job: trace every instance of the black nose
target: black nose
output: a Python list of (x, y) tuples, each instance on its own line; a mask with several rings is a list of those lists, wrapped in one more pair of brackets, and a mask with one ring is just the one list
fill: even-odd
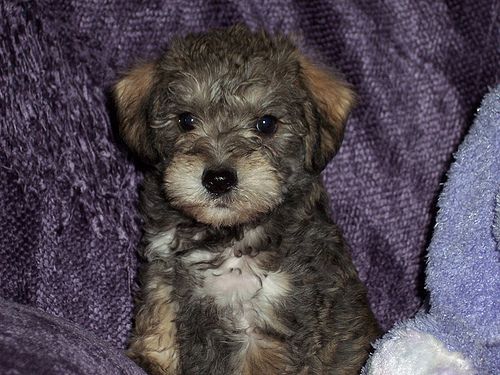
[(211, 193), (216, 195), (220, 195), (226, 193), (232, 189), (237, 183), (237, 176), (235, 172), (231, 170), (227, 169), (220, 169), (216, 170), (205, 170), (205, 171), (202, 177), (202, 183), (205, 188)]

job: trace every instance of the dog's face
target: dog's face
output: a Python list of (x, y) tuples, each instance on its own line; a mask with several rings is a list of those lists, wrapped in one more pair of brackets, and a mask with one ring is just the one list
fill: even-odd
[(284, 201), (291, 190), (306, 187), (309, 180), (320, 172), (339, 147), (343, 132), (343, 125), (353, 101), (352, 92), (345, 83), (309, 62), (287, 38), (271, 37), (264, 33), (252, 33), (241, 26), (205, 34), (193, 35), (173, 42), (169, 51), (156, 62), (143, 65), (133, 70), (116, 85), (115, 92), (121, 123), (120, 131), (128, 145), (143, 160), (154, 165), (162, 171), (165, 196), (172, 206), (198, 221), (215, 226), (231, 226), (252, 221), (270, 212)]

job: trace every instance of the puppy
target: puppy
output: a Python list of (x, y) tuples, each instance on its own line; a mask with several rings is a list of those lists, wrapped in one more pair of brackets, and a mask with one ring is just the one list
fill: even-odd
[(338, 230), (331, 220), (320, 173), (340, 146), (344, 123), (353, 102), (353, 93), (346, 83), (304, 57), (287, 37), (252, 32), (241, 26), (186, 37), (172, 42), (169, 50), (157, 60), (135, 68), (116, 84), (115, 93), (122, 137), (131, 150), (148, 166), (141, 193), (141, 206), (145, 231), (140, 251), (146, 262), (141, 278), (142, 292), (128, 354), (152, 374), (358, 374), (378, 333), (377, 324), (368, 306), (365, 289), (360, 281)]

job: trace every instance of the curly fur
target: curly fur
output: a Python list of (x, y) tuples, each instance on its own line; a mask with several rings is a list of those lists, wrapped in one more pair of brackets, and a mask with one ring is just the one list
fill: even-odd
[[(143, 275), (143, 288), (129, 354), (153, 374), (357, 374), (365, 361), (378, 329), (367, 302), (365, 289), (358, 277), (338, 230), (330, 219), (326, 195), (319, 174), (340, 146), (345, 121), (353, 101), (351, 88), (335, 75), (313, 64), (285, 37), (251, 32), (241, 26), (178, 38), (160, 59), (134, 69), (116, 85), (115, 91), (121, 123), (121, 134), (131, 149), (149, 166), (142, 190), (142, 211), (145, 223), (141, 252), (147, 261)], [(230, 167), (237, 172), (238, 185), (228, 193), (215, 197), (204, 189), (201, 181), (204, 170), (214, 167)], [(255, 128), (256, 119), (269, 113), (278, 119), (277, 131), (271, 135), (259, 134)], [(181, 131), (177, 116), (185, 111), (196, 115), (196, 126), (190, 131)]]

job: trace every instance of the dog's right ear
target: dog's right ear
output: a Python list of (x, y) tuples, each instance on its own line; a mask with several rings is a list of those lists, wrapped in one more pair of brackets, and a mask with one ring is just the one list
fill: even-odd
[(156, 68), (156, 63), (146, 63), (136, 67), (131, 70), (122, 78), (117, 83), (114, 87), (114, 97), (117, 109), (119, 122), (119, 131), (121, 136), (129, 148), (143, 161), (147, 163), (153, 163), (157, 160), (158, 156), (152, 141), (152, 130), (148, 125), (148, 108), (149, 98), (152, 90)]

